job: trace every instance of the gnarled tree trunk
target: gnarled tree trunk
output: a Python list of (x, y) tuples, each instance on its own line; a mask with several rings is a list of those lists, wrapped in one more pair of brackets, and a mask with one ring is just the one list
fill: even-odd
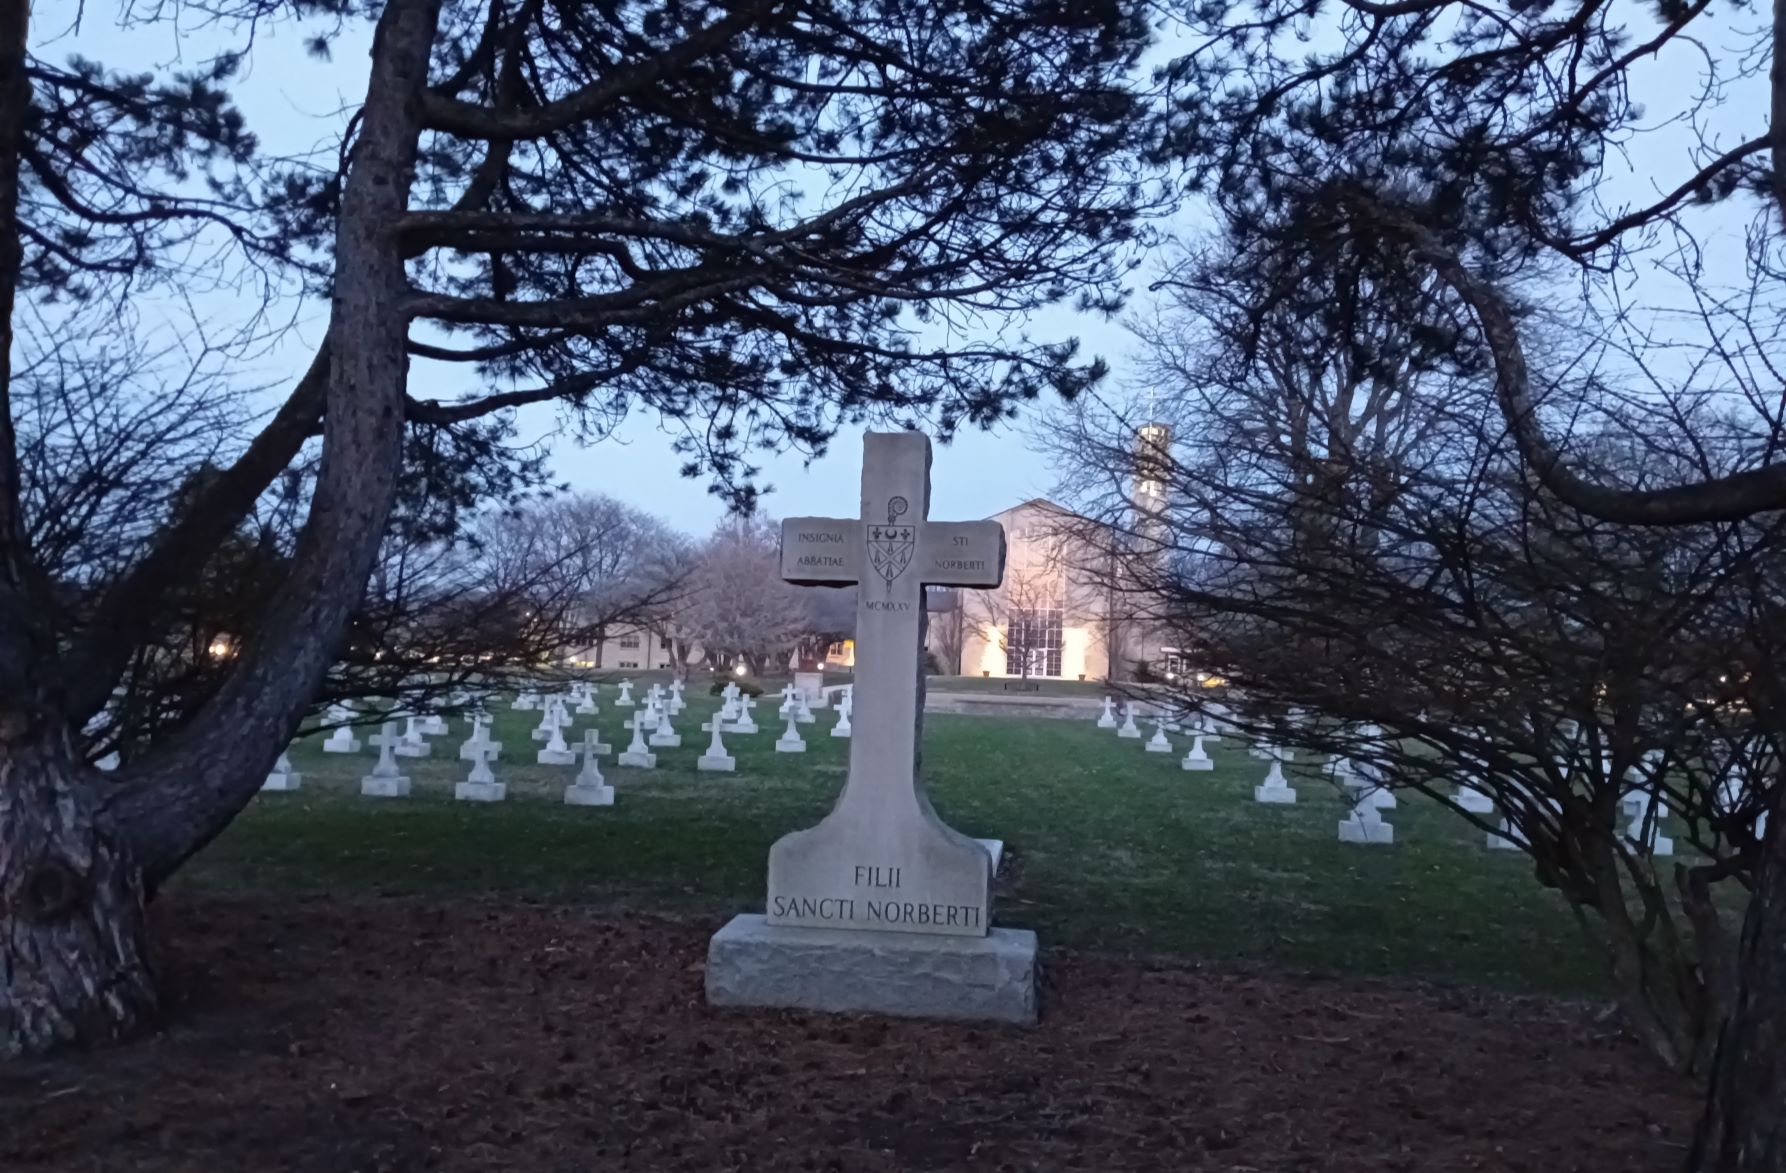
[[(312, 504), (285, 583), (266, 609), (231, 676), (186, 729), (103, 780), (74, 759), (65, 721), (48, 711), (41, 697), (110, 693), (102, 666), (60, 662), (57, 642), (30, 622), (37, 610), (26, 603), (34, 581), (17, 521), (16, 488), (0, 463), (0, 1056), (40, 1053), (66, 1044), (110, 1042), (147, 1022), (157, 1003), (144, 952), (144, 896), (217, 834), (251, 801), (321, 683), (364, 586), (391, 511), (402, 454), (408, 290), (398, 235), (415, 166), (421, 101), (440, 0), (388, 0), (377, 26), (368, 91), (338, 217), (323, 448)], [(6, 69), (22, 59), (24, 0), (0, 0), (0, 97), (17, 94)], [(7, 156), (7, 117), (18, 105), (0, 100), (0, 225), (8, 224), (8, 162), (16, 179), (17, 150)]]
[(150, 1022), (158, 1003), (145, 952), (145, 882), (125, 837), (112, 825), (102, 801), (103, 790), (90, 768), (73, 760), (63, 735), (38, 728), (15, 739), (0, 739), (0, 1059), (41, 1053), (61, 1046), (111, 1041), (132, 1033)]

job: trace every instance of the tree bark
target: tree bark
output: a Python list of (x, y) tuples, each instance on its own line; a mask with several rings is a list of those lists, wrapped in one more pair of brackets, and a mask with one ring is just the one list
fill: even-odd
[(1786, 1173), (1786, 824), (1786, 787), (1775, 787), (1753, 893), (1746, 913), (1737, 970), (1739, 979), (1733, 1005), (1722, 1029), (1702, 1118), (1689, 1163), (1690, 1173)]
[[(287, 580), (227, 682), (182, 734), (104, 781), (75, 762), (65, 692), (53, 686), (53, 654), (16, 656), (0, 645), (0, 1057), (39, 1053), (62, 1046), (112, 1041), (143, 1025), (156, 1009), (154, 986), (144, 953), (143, 906), (148, 893), (219, 832), (251, 801), (319, 686), (364, 590), (396, 493), (405, 412), (407, 283), (396, 233), (414, 173), (420, 106), (440, 0), (389, 0), (377, 26), (368, 91), (338, 223), (323, 450), (315, 495)], [(4, 57), (12, 7), (23, 0), (0, 0), (0, 58)]]
[(337, 221), (324, 438), (315, 493), (285, 584), (265, 612), (261, 627), (239, 657), (236, 669), (202, 712), (170, 743), (156, 748), (132, 769), (110, 805), (127, 831), (153, 887), (223, 830), (257, 792), (266, 773), (295, 730), (339, 650), (350, 617), (361, 599), (393, 506), (401, 463), (407, 380), (408, 284), (397, 233), (414, 176), (420, 130), (420, 106), (441, 0), (388, 0), (375, 30), (368, 87)]
[(152, 1020), (158, 1003), (145, 949), (144, 879), (124, 837), (110, 824), (90, 770), (74, 761), (66, 738), (39, 726), (19, 739), (0, 739), (0, 1060), (37, 1054), (68, 1045), (110, 1042), (135, 1032)]
[(143, 882), (124, 838), (116, 833), (100, 803), (91, 773), (75, 762), (68, 739), (44, 696), (54, 641), (43, 621), (43, 583), (26, 546), (9, 393), (14, 304), (23, 257), (18, 229), (19, 165), (33, 96), (25, 73), (29, 0), (0, 0), (0, 1059), (36, 1053), (73, 1042), (113, 1040), (137, 1029), (151, 1017), (157, 1004), (143, 946)]

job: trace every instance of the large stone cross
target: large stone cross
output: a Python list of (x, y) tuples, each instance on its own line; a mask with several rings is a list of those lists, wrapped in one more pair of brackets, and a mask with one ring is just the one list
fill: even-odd
[(989, 931), (991, 859), (985, 847), (942, 823), (926, 797), (919, 766), (924, 680), (925, 584), (994, 587), (1001, 581), (1005, 556), (1004, 530), (997, 522), (929, 522), (930, 440), (918, 432), (866, 435), (859, 519), (795, 518), (782, 522), (782, 577), (804, 585), (858, 585), (850, 767), (845, 787), (833, 811), (816, 827), (786, 835), (771, 848), (767, 916), (771, 924), (984, 936)]

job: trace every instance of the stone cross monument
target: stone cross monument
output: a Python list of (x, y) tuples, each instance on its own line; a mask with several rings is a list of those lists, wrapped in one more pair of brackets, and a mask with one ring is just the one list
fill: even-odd
[(1034, 1020), (1034, 934), (990, 927), (993, 856), (985, 845), (943, 824), (925, 795), (920, 768), (926, 583), (993, 588), (1001, 581), (1005, 554), (1004, 530), (995, 522), (928, 521), (930, 442), (922, 433), (867, 434), (859, 519), (793, 518), (782, 523), (782, 573), (789, 581), (812, 585), (859, 585), (849, 775), (835, 808), (816, 826), (781, 837), (770, 850), (766, 916), (742, 915), (715, 936), (709, 955), (708, 994), (716, 1004), (785, 1006), (1028, 1022)]

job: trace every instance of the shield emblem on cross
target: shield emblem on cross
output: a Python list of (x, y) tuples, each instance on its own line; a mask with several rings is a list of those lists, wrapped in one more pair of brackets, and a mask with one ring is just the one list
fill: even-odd
[(870, 525), (868, 535), (868, 549), (871, 567), (884, 581), (889, 594), (893, 584), (911, 563), (915, 548), (915, 525)]

